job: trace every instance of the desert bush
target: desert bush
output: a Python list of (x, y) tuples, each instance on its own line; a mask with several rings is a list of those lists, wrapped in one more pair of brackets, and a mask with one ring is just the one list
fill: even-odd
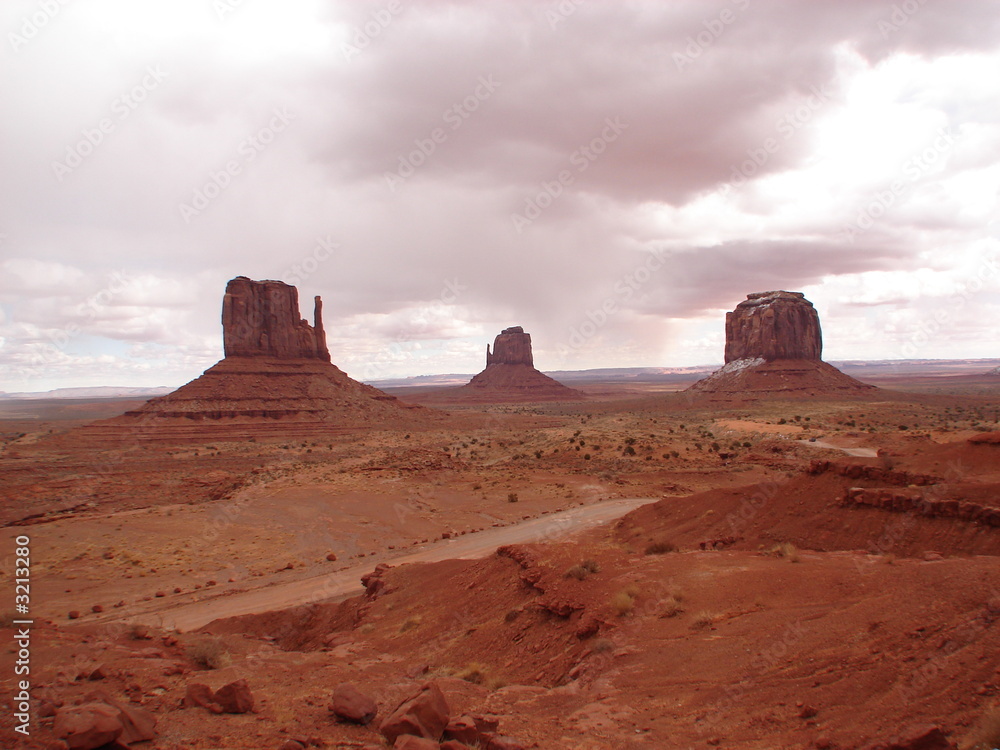
[(483, 686), (490, 690), (496, 690), (506, 685), (506, 681), (495, 675), (489, 666), (478, 662), (473, 662), (462, 668), (456, 671), (453, 676), (471, 683)]
[(669, 596), (660, 603), (658, 614), (659, 618), (671, 618), (682, 614), (684, 610), (678, 598), (674, 596)]
[(629, 445), (623, 449), (623, 455), (632, 456), (636, 455), (636, 452), (633, 446)]
[(768, 553), (776, 557), (785, 558), (794, 563), (800, 562), (800, 559), (797, 548), (792, 544), (788, 542), (783, 542), (773, 546)]
[(407, 632), (407, 631), (417, 627), (421, 624), (423, 618), (419, 615), (414, 615), (407, 618), (402, 624), (399, 631), (401, 633)]
[(611, 598), (611, 607), (613, 612), (620, 617), (628, 614), (633, 611), (635, 603), (634, 597), (627, 591), (620, 591)]
[(615, 650), (615, 644), (611, 639), (607, 638), (594, 639), (592, 646), (592, 651), (595, 653), (609, 653)]
[(573, 578), (577, 580), (584, 580), (589, 577), (590, 571), (581, 565), (574, 565), (567, 570), (564, 575), (568, 578)]
[(195, 663), (210, 669), (221, 669), (231, 664), (231, 657), (221, 638), (207, 638), (191, 644), (187, 647), (187, 654)]
[(510, 492), (507, 496), (507, 501), (510, 503), (514, 503), (518, 502), (519, 498), (518, 499), (518, 494), (514, 492)]
[(645, 549), (645, 555), (662, 554), (679, 551), (676, 545), (666, 540), (659, 540), (650, 543)]
[(701, 611), (695, 615), (691, 626), (698, 629), (701, 629), (709, 627), (715, 623), (717, 619), (717, 615), (715, 613), (708, 611)]
[(600, 566), (595, 560), (591, 559), (587, 559), (580, 563), (580, 566), (587, 570), (591, 573), (596, 573), (600, 572)]

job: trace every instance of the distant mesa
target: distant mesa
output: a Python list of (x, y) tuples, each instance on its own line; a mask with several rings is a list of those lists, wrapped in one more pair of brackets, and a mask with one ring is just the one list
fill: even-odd
[(726, 316), (725, 366), (689, 388), (692, 392), (758, 396), (764, 394), (809, 396), (827, 394), (869, 393), (878, 390), (847, 375), (821, 360), (823, 343), (818, 313), (802, 293), (778, 290), (751, 294)]
[(567, 387), (534, 368), (531, 337), (521, 326), (508, 327), (495, 337), (492, 349), (486, 344), (486, 368), (464, 386), (433, 391), (420, 394), (409, 394), (410, 398), (425, 403), (493, 403), (518, 402), (572, 401), (585, 399), (584, 393)]
[(241, 275), (228, 282), (222, 308), (224, 358), (195, 380), (116, 419), (95, 423), (91, 428), (131, 426), (136, 434), (146, 439), (173, 439), (186, 435), (201, 437), (209, 433), (218, 439), (245, 434), (282, 436), (330, 434), (363, 426), (405, 426), (433, 418), (429, 409), (404, 403), (378, 389), (353, 380), (331, 363), (322, 317), (322, 300), (315, 297), (313, 325), (300, 317), (297, 288), (278, 280), (255, 281)]

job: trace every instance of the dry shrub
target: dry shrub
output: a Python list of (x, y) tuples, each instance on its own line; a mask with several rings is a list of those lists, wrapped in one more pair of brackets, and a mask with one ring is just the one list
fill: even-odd
[(708, 611), (702, 611), (696, 614), (692, 622), (692, 627), (699, 629), (701, 629), (709, 627), (715, 623), (718, 617), (716, 613)]
[(207, 638), (191, 644), (187, 647), (187, 654), (194, 662), (209, 669), (221, 669), (231, 664), (231, 657), (221, 638)]
[(633, 611), (635, 603), (635, 598), (628, 590), (622, 590), (615, 594), (611, 600), (611, 607), (613, 612), (618, 616), (625, 616)]
[(672, 553), (678, 551), (677, 546), (672, 542), (664, 540), (659, 540), (650, 543), (645, 549), (645, 555)]

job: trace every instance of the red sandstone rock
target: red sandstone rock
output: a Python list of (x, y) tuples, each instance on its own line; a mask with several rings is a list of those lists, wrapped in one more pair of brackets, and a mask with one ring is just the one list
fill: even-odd
[(187, 686), (183, 704), (186, 707), (203, 707), (214, 713), (222, 713), (222, 708), (215, 700), (214, 694), (210, 687), (206, 685), (198, 683), (192, 683)]
[(237, 356), (248, 357), (259, 356), (283, 359), (319, 359), (329, 362), (330, 358), (326, 343), (322, 320), (322, 300), (315, 297), (314, 326), (300, 318), (297, 288), (280, 281), (254, 281), (242, 276), (228, 282), (224, 299), (222, 316), (225, 357)]
[(822, 351), (822, 338), (818, 314), (812, 304), (800, 292), (772, 291), (751, 294), (726, 316), (726, 340), (725, 363), (738, 360), (761, 358), (767, 361), (782, 359), (800, 359), (820, 361)]
[(421, 402), (434, 403), (466, 402), (479, 403), (583, 400), (583, 394), (562, 384), (534, 368), (530, 336), (519, 326), (505, 329), (494, 341), (493, 351), (487, 346), (487, 367), (464, 386), (411, 396)]
[(89, 703), (79, 706), (61, 708), (56, 711), (53, 731), (56, 736), (64, 740), (70, 750), (92, 750), (115, 741), (122, 735), (124, 728), (118, 709), (103, 703)]
[(445, 729), (443, 737), (447, 740), (455, 740), (470, 745), (480, 740), (480, 732), (473, 717), (469, 716), (456, 717), (451, 719)]
[(224, 686), (214, 693), (214, 700), (225, 713), (240, 714), (252, 711), (254, 704), (254, 698), (245, 679), (240, 679)]
[(331, 697), (331, 701), (328, 708), (339, 720), (365, 725), (371, 722), (377, 714), (377, 705), (373, 699), (362, 693), (352, 683), (343, 683), (334, 689)]
[(525, 333), (521, 326), (508, 327), (495, 337), (492, 354), (487, 344), (487, 366), (494, 364), (524, 364), (533, 368), (533, 359), (530, 334)]
[(436, 683), (428, 682), (423, 685), (418, 693), (402, 702), (381, 724), (380, 730), (389, 742), (394, 742), (399, 735), (410, 734), (437, 742), (441, 737), (449, 721), (449, 709), (443, 694)]
[(861, 383), (821, 360), (822, 340), (818, 315), (812, 304), (799, 292), (774, 291), (751, 294), (726, 316), (725, 367), (691, 386), (687, 391), (704, 394), (707, 398), (738, 399), (755, 398), (769, 394), (781, 397), (811, 397), (823, 394), (854, 396), (878, 391), (874, 387)]
[(413, 735), (406, 734), (398, 736), (393, 745), (393, 750), (439, 750), (440, 746), (438, 742)]

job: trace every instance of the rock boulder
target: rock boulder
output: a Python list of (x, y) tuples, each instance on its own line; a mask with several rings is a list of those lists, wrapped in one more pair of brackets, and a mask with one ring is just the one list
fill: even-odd
[(726, 339), (725, 362), (756, 359), (771, 361), (782, 359), (820, 361), (822, 352), (822, 338), (818, 313), (801, 292), (771, 291), (751, 294), (726, 316)]

